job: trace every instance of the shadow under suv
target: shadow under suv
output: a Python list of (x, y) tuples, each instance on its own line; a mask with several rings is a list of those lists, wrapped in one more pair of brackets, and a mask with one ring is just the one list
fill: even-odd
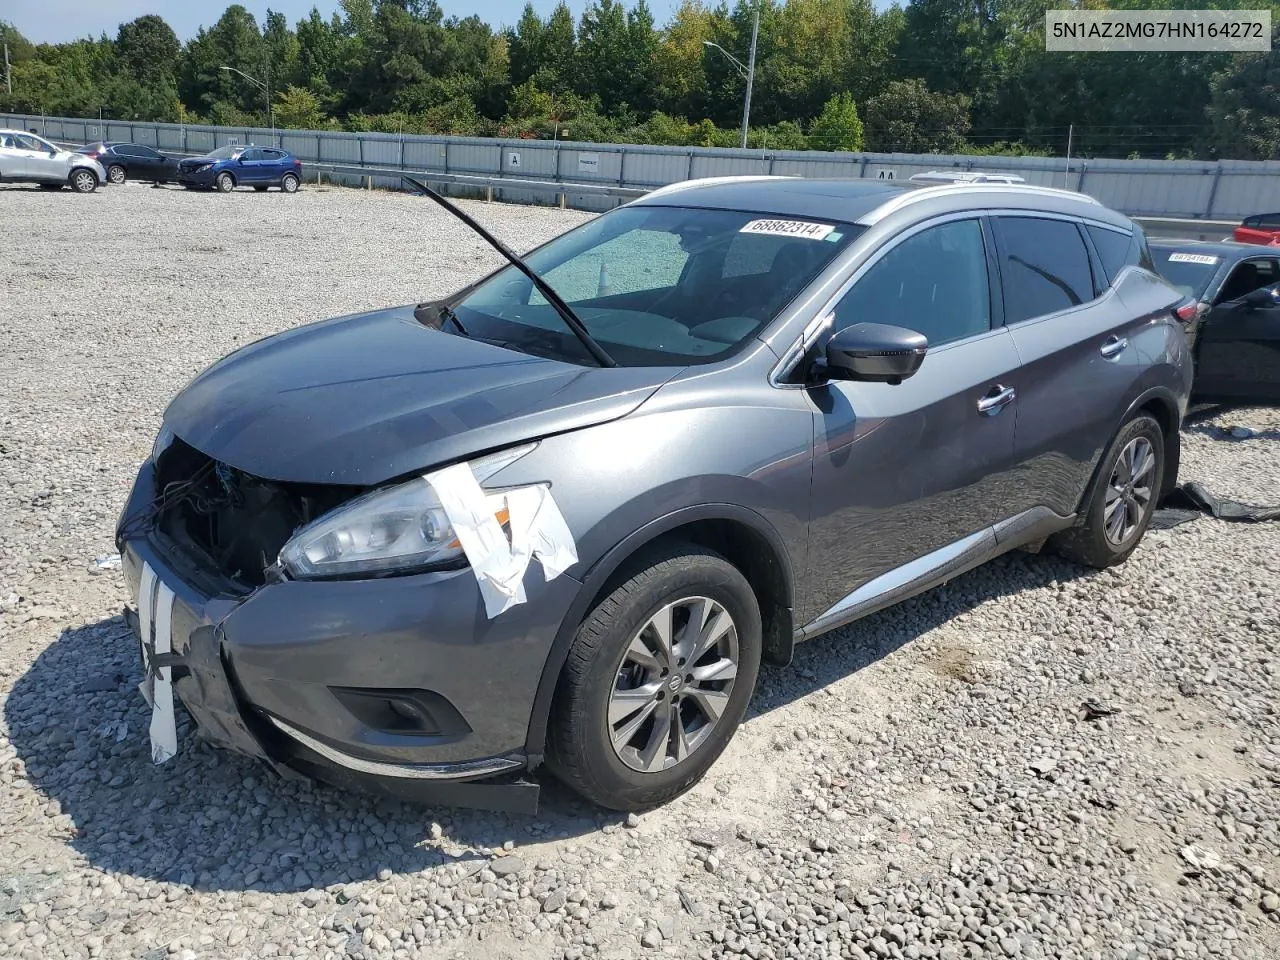
[(444, 300), (325, 321), (249, 344), (201, 373), (169, 406), (152, 456), (141, 468), (117, 530), (153, 699), (153, 754), (162, 761), (177, 750), (169, 700), (175, 691), (207, 738), (293, 774), (430, 801), (533, 811), (539, 787), (524, 774), (543, 763), (580, 794), (610, 808), (641, 809), (680, 795), (708, 771), (744, 716), (762, 661), (787, 664), (794, 645), (941, 583), (1009, 549), (1044, 544), (1085, 565), (1116, 565), (1137, 547), (1160, 495), (1174, 484), (1191, 371), (1178, 291), (1154, 273), (1144, 234), (1133, 222), (1080, 194), (1016, 185), (946, 185), (915, 190), (860, 180), (732, 178), (674, 184), (594, 219)]

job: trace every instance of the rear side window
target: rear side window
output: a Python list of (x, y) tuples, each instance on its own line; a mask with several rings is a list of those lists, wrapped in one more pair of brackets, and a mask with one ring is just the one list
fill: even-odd
[(1093, 281), (1088, 252), (1078, 228), (1073, 222), (1026, 217), (999, 217), (994, 220), (1000, 256), (1006, 323), (1014, 323), (1068, 309), (1093, 299)]
[(285, 155), (281, 151), (270, 149), (263, 149), (262, 151), (263, 159), (270, 161), (277, 162), (283, 159)]
[(1119, 272), (1126, 266), (1139, 264), (1140, 251), (1133, 235), (1089, 224), (1086, 228), (1101, 260), (1106, 282), (1098, 282), (1097, 287), (1101, 290), (1114, 281)]

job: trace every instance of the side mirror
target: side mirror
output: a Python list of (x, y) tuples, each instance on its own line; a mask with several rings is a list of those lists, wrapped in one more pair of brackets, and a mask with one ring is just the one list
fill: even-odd
[(828, 341), (823, 372), (827, 378), (869, 382), (880, 382), (896, 385), (915, 374), (921, 366), (927, 351), (927, 338), (918, 332), (895, 326), (875, 323), (856, 323), (839, 331)]
[(49, 149), (49, 157), (56, 157), (59, 151), (55, 148)]
[(1252, 309), (1266, 308), (1280, 304), (1280, 287), (1274, 288), (1267, 288), (1263, 287), (1253, 291), (1241, 298), (1241, 304)]

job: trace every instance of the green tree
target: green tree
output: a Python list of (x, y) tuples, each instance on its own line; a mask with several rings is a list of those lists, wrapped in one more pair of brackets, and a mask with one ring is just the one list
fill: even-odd
[(1236, 54), (1228, 67), (1212, 78), (1210, 102), (1207, 111), (1210, 122), (1203, 147), (1210, 156), (1250, 160), (1280, 160), (1280, 24), (1273, 28), (1272, 48), (1268, 53)]
[(865, 105), (865, 130), (866, 148), (873, 152), (937, 153), (953, 152), (961, 148), (970, 126), (968, 98), (960, 94), (945, 94), (933, 92), (919, 79), (891, 82), (883, 92), (872, 98)]
[(510, 32), (508, 39), (511, 83), (518, 85), (525, 83), (534, 75), (542, 64), (543, 50), (543, 40), (546, 27), (531, 3), (526, 3), (515, 29)]
[(262, 36), (252, 15), (242, 5), (234, 4), (228, 8), (212, 28), (200, 30), (195, 38), (188, 43), (179, 81), (179, 91), (185, 104), (202, 115), (238, 118), (239, 122), (266, 122), (266, 106), (263, 93), (255, 84), (236, 73), (221, 68), (234, 68), (265, 83), (266, 51)]
[(280, 127), (299, 129), (316, 129), (325, 125), (326, 121), (319, 99), (308, 88), (291, 85), (275, 97), (274, 114), (276, 122)]
[(840, 151), (862, 151), (864, 144), (863, 126), (853, 96), (847, 92), (837, 94), (827, 101), (818, 117), (810, 127), (807, 139), (809, 146), (814, 149)]

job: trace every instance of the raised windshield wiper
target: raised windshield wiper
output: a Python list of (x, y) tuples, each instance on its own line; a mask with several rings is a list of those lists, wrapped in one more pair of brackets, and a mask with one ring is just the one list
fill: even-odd
[(535, 273), (524, 261), (484, 228), (470, 216), (441, 195), (413, 177), (402, 175), (402, 179), (415, 187), (468, 225), (500, 253), (515, 267), (528, 277), (533, 284), (556, 310), (600, 367), (614, 367), (618, 364), (591, 335), (578, 317), (553, 288)]

